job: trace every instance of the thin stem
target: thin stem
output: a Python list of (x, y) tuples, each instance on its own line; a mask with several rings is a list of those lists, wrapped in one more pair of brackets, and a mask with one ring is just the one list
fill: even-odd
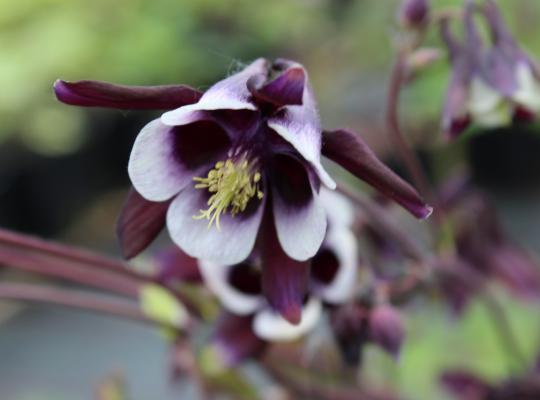
[(515, 361), (521, 366), (528, 367), (528, 362), (526, 357), (518, 344), (518, 341), (512, 328), (504, 309), (492, 293), (485, 293), (484, 298), (483, 296), (485, 306), (489, 316), (490, 316), (496, 332), (498, 336), (501, 347), (505, 348), (508, 355), (512, 356)]
[(137, 305), (127, 301), (114, 299), (101, 295), (95, 295), (78, 291), (34, 284), (18, 283), (0, 283), (0, 299), (42, 303), (47, 303), (102, 313), (108, 314), (145, 323), (156, 324), (155, 321), (147, 317), (142, 313)]
[(102, 270), (93, 269), (70, 263), (62, 260), (52, 259), (42, 255), (35, 255), (2, 246), (0, 246), (0, 263), (13, 268), (29, 272), (67, 280), (114, 292), (123, 295), (134, 297), (138, 296), (140, 286), (145, 283), (143, 280), (133, 278)]
[(49, 255), (59, 257), (63, 259), (98, 268), (104, 269), (139, 279), (143, 279), (148, 280), (148, 277), (133, 270), (127, 263), (114, 259), (86, 250), (66, 245), (43, 240), (38, 238), (10, 231), (4, 229), (0, 229), (0, 244), (8, 245), (12, 247), (18, 247), (25, 250)]
[(406, 69), (406, 52), (400, 51), (394, 64), (391, 75), (388, 88), (386, 110), (386, 123), (392, 139), (400, 157), (404, 165), (418, 190), (429, 202), (433, 203), (434, 196), (426, 176), (418, 159), (401, 131), (399, 120), (399, 98), (404, 80)]

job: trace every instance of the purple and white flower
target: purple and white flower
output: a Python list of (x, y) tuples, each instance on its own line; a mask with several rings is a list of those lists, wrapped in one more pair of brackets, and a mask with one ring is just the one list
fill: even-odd
[(432, 213), (413, 188), (380, 162), (358, 135), (346, 130), (323, 133), (305, 68), (295, 62), (280, 60), (273, 63), (259, 58), (239, 72), (215, 84), (203, 93), (186, 86), (130, 87), (90, 81), (73, 82), (57, 81), (55, 87), (56, 96), (63, 102), (75, 105), (143, 109), (171, 109), (144, 127), (136, 139), (129, 162), (128, 171), (135, 190), (129, 196), (119, 221), (118, 232), (125, 257), (131, 258), (144, 249), (157, 235), (165, 222), (173, 241), (191, 256), (223, 264), (236, 264), (246, 259), (255, 246), (276, 233), (280, 248), (293, 261), (288, 264), (300, 263), (314, 256), (322, 243), (326, 230), (326, 219), (319, 195), (320, 183), (334, 189), (335, 183), (321, 164), (321, 152), (403, 206), (420, 219)]
[(476, 5), (471, 1), (466, 2), (464, 17), (465, 40), (461, 43), (451, 34), (448, 19), (441, 22), (441, 35), (447, 47), (452, 67), (452, 73), (447, 92), (443, 113), (443, 131), (450, 138), (457, 136), (472, 123), (488, 128), (506, 125), (517, 119), (529, 119), (540, 110), (540, 86), (539, 75), (535, 64), (519, 47), (503, 22), (495, 1), (487, 0), (481, 10), (491, 36), (491, 46), (487, 47), (479, 33), (475, 19)]

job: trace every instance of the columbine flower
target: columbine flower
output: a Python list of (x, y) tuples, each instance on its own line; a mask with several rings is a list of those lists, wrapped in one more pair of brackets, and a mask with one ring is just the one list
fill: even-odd
[(236, 265), (222, 265), (200, 260), (200, 269), (208, 287), (216, 295), (227, 311), (216, 328), (215, 345), (217, 350), (228, 363), (234, 364), (262, 347), (260, 342), (287, 341), (297, 339), (315, 327), (321, 315), (323, 304), (340, 304), (349, 300), (353, 294), (356, 281), (356, 272), (358, 265), (356, 240), (350, 229), (354, 215), (354, 211), (348, 202), (334, 193), (323, 191), (320, 196), (329, 213), (328, 223), (329, 227), (322, 246), (311, 262), (309, 270), (303, 270), (303, 277), (308, 283), (307, 292), (298, 287), (284, 288), (265, 281), (264, 268), (260, 269), (255, 257)]
[[(235, 264), (247, 258), (259, 237), (264, 253), (284, 254), (298, 263), (313, 256), (321, 245), (326, 229), (326, 219), (318, 194), (320, 183), (332, 189), (335, 185), (320, 163), (321, 152), (406, 208), (417, 217), (426, 218), (431, 212), (414, 189), (381, 163), (357, 135), (349, 131), (322, 132), (312, 93), (303, 66), (289, 61), (278, 61), (272, 64), (260, 58), (241, 71), (215, 84), (202, 94), (185, 86), (171, 86), (150, 88), (115, 86), (110, 84), (87, 81), (72, 83), (58, 81), (55, 85), (57, 97), (62, 101), (74, 105), (126, 108), (158, 108), (173, 109), (144, 127), (135, 141), (129, 162), (128, 171), (135, 190), (130, 193), (119, 222), (119, 236), (126, 257), (133, 257), (153, 240), (166, 220), (170, 236), (189, 255), (224, 264)], [(282, 260), (272, 255), (270, 262), (283, 270)], [(264, 244), (276, 233), (279, 244)], [(295, 269), (295, 262), (287, 262)]]
[(465, 35), (463, 43), (459, 43), (451, 34), (448, 19), (441, 22), (441, 35), (448, 49), (452, 68), (452, 74), (448, 88), (443, 114), (443, 131), (450, 137), (456, 137), (472, 122), (484, 127), (495, 127), (509, 124), (515, 118), (528, 117), (540, 110), (540, 88), (534, 63), (520, 50), (504, 24), (494, 1), (487, 1), (482, 9), (492, 40), (492, 45), (487, 48), (479, 33), (474, 18), (476, 6), (472, 1), (468, 1), (465, 7), (464, 19)]

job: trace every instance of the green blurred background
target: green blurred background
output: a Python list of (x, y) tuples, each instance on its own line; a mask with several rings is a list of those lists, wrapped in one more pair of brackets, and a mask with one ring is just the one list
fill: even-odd
[[(261, 56), (294, 58), (308, 67), (325, 128), (348, 126), (362, 133), (379, 153), (396, 165), (383, 128), (384, 94), (388, 72), (391, 66), (396, 0), (93, 0), (0, 0), (0, 225), (10, 228), (117, 253), (113, 224), (128, 185), (126, 166), (131, 145), (140, 128), (155, 114), (147, 113), (75, 108), (56, 103), (51, 89), (55, 79), (94, 79), (137, 85), (184, 83), (203, 89), (244, 63)], [(444, 307), (426, 298), (411, 305), (406, 312), (409, 336), (401, 359), (396, 365), (376, 351), (370, 352), (363, 371), (376, 382), (396, 387), (411, 399), (442, 399), (435, 380), (443, 367), (470, 366), (491, 378), (508, 373), (509, 361), (499, 347), (489, 321), (479, 304), (472, 307), (463, 320), (452, 321)], [(429, 162), (435, 175), (466, 158), (485, 180), (480, 179), (494, 196), (513, 235), (522, 243), (540, 249), (538, 201), (538, 139), (533, 140), (526, 157), (518, 152), (519, 168), (506, 176), (489, 174), (493, 165), (511, 167), (517, 163), (501, 159), (491, 145), (471, 144), (471, 137), (446, 147), (438, 137), (438, 117), (449, 72), (444, 58), (425, 71), (403, 95), (403, 120), (420, 147), (434, 152)], [(0, 326), (0, 373), (0, 389), (10, 382), (13, 398), (19, 399), (74, 398), (74, 390), (91, 393), (92, 375), (71, 386), (66, 374), (48, 371), (48, 367), (66, 366), (61, 337), (87, 334), (93, 346), (80, 348), (80, 364), (98, 362), (93, 374), (107, 373), (106, 359), (97, 360), (86, 352), (100, 352), (100, 342), (83, 330), (69, 331), (72, 314), (52, 319), (27, 314), (17, 311)], [(536, 0), (500, 0), (505, 16), (519, 40), (534, 54), (540, 55), (540, 3)], [(540, 324), (537, 305), (525, 305), (504, 299), (523, 347), (532, 355), (538, 339)], [(127, 381), (137, 381), (147, 374), (151, 388), (165, 370), (131, 370), (124, 366), (142, 362), (151, 348), (167, 363), (157, 337), (147, 335), (148, 344), (134, 341), (133, 348), (118, 355), (118, 364), (128, 369)], [(108, 320), (102, 320), (110, 337), (101, 333), (100, 340), (109, 342), (103, 349), (143, 328), (119, 327)], [(49, 328), (47, 337), (14, 334), (32, 325), (36, 318)], [(55, 384), (34, 389), (31, 380), (52, 374)], [(435, 7), (460, 4), (460, 0), (432, 1)], [(430, 34), (427, 43), (438, 46), (437, 34)], [(57, 353), (43, 352), (43, 345), (59, 349)], [(33, 353), (50, 359), (32, 362)], [(25, 390), (18, 390), (14, 382), (25, 383)]]

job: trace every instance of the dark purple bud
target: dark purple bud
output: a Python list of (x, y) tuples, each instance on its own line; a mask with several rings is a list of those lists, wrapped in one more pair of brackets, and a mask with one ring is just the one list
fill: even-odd
[(174, 246), (158, 253), (155, 257), (155, 260), (158, 265), (157, 280), (163, 283), (168, 284), (177, 282), (202, 283), (202, 277), (200, 273), (197, 260), (183, 252), (178, 246)]
[(218, 320), (212, 340), (212, 343), (221, 361), (228, 367), (232, 367), (237, 365), (246, 359), (259, 356), (266, 347), (267, 343), (256, 336), (252, 328), (253, 316), (238, 316), (225, 311)]
[(330, 314), (332, 331), (341, 352), (344, 362), (348, 365), (356, 367), (361, 364), (363, 347), (369, 340), (369, 329), (368, 312), (365, 307), (357, 303), (351, 303), (333, 309)]
[(303, 302), (306, 294), (309, 278), (309, 261), (297, 261), (289, 257), (282, 248), (279, 242), (274, 224), (271, 220), (271, 216), (267, 216), (261, 229), (262, 285), (263, 293), (271, 307), (292, 324), (299, 324), (301, 319)]
[(120, 85), (104, 82), (86, 80), (74, 82), (69, 82), (58, 79), (54, 84), (54, 91), (58, 100), (67, 104), (88, 107), (100, 107), (122, 109), (161, 109), (165, 110), (172, 109), (197, 102), (203, 94), (202, 93), (186, 85), (141, 86), (130, 86)]
[(280, 73), (275, 78), (268, 82), (264, 82), (261, 76), (255, 76), (247, 82), (248, 87), (251, 93), (257, 102), (261, 104), (269, 104), (276, 108), (288, 105), (302, 105), (304, 90), (306, 83), (306, 73), (303, 67), (294, 64)]
[(397, 310), (389, 305), (385, 304), (376, 306), (371, 312), (369, 317), (370, 335), (371, 340), (391, 355), (396, 358), (399, 356), (400, 349), (405, 337), (405, 332), (401, 316)]
[(406, 28), (413, 28), (415, 29), (424, 27), (428, 21), (429, 15), (429, 8), (430, 8), (428, 0), (402, 0), (400, 8), (398, 12), (398, 21), (400, 25)]
[(486, 399), (486, 396), (491, 392), (491, 386), (482, 379), (468, 372), (462, 371), (448, 371), (443, 374), (440, 379), (442, 385), (450, 392), (459, 397), (459, 399), (468, 400), (481, 400)]
[(165, 224), (166, 214), (170, 201), (164, 202), (151, 202), (145, 199), (133, 188), (131, 188), (126, 199), (117, 223), (117, 235), (124, 258), (129, 259), (133, 258), (146, 248), (157, 236), (163, 228)]
[(354, 175), (372, 186), (381, 193), (392, 199), (418, 218), (424, 219), (430, 216), (433, 209), (425, 203), (415, 189), (396, 174), (382, 162), (378, 158), (359, 135), (344, 129), (323, 132), (323, 141), (322, 154), (340, 165)]

